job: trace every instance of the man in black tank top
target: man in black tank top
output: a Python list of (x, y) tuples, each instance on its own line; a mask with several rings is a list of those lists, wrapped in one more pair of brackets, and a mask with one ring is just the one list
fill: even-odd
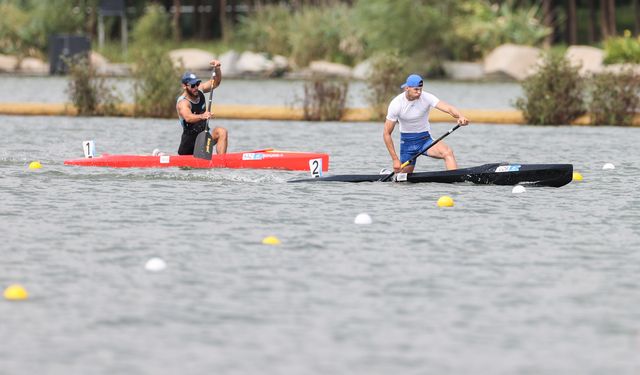
[[(211, 113), (206, 110), (207, 102), (204, 94), (218, 87), (220, 84), (222, 76), (220, 68), (220, 62), (214, 59), (210, 63), (215, 70), (216, 74), (214, 79), (203, 83), (194, 73), (187, 72), (183, 75), (181, 80), (183, 89), (183, 93), (178, 97), (176, 104), (176, 108), (183, 131), (180, 145), (178, 151), (178, 155), (192, 155), (194, 151), (194, 147), (197, 135), (205, 129), (207, 119), (213, 117)], [(222, 127), (215, 127), (211, 133), (216, 149), (217, 154), (225, 154), (227, 150), (228, 140), (228, 134), (226, 129)]]

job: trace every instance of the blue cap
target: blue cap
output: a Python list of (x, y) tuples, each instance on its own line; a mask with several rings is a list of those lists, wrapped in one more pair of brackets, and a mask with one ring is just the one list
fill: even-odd
[(416, 74), (412, 74), (407, 77), (406, 81), (402, 86), (401, 84), (401, 88), (410, 87), (422, 87), (423, 85), (423, 81), (422, 77)]
[(190, 85), (199, 83), (202, 81), (196, 77), (198, 76), (191, 72), (185, 72), (182, 77), (181, 80), (182, 84), (190, 84)]

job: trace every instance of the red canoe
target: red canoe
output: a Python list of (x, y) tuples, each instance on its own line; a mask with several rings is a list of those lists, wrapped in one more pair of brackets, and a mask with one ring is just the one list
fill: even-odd
[(328, 171), (329, 163), (329, 155), (322, 153), (299, 152), (283, 151), (271, 149), (262, 149), (253, 151), (230, 153), (222, 155), (213, 155), (211, 160), (198, 159), (190, 155), (161, 155), (157, 156), (147, 155), (117, 155), (103, 154), (96, 157), (65, 160), (63, 164), (68, 165), (99, 167), (126, 168), (154, 168), (177, 167), (204, 168), (241, 168), (264, 169), (278, 169), (307, 171), (311, 170), (310, 161), (321, 158), (323, 171)]

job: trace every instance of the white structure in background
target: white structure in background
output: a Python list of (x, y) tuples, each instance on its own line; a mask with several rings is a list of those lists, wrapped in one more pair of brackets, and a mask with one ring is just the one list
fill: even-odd
[(121, 34), (122, 48), (125, 55), (127, 52), (128, 35), (127, 24), (126, 9), (124, 0), (101, 0), (98, 9), (98, 35), (99, 47), (103, 49), (105, 37), (104, 18), (106, 16), (115, 16), (121, 18)]

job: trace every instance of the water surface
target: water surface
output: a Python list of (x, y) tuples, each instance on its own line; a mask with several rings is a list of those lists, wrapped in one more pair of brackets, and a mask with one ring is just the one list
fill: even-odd
[[(25, 303), (0, 302), (1, 372), (9, 374), (203, 374), (637, 374), (640, 370), (639, 256), (640, 240), (640, 197), (635, 183), (640, 179), (639, 129), (476, 125), (459, 129), (445, 140), (455, 149), (461, 168), (499, 160), (524, 163), (572, 163), (585, 179), (560, 188), (528, 188), (524, 195), (512, 195), (511, 187), (464, 184), (289, 184), (285, 181), (304, 176), (304, 172), (257, 170), (123, 170), (63, 166), (64, 159), (82, 156), (81, 141), (95, 139), (99, 153), (150, 153), (155, 147), (169, 152), (177, 148), (180, 131), (175, 120), (0, 116), (0, 237), (3, 243), (0, 264), (0, 286), (21, 282), (32, 295)], [(381, 138), (381, 124), (244, 121), (219, 121), (231, 130), (230, 151), (269, 147), (330, 153), (332, 174), (375, 172), (391, 164)], [(145, 271), (143, 265), (153, 255), (165, 259), (169, 268), (157, 274)], [(442, 162), (421, 157), (418, 170), (442, 169)], [(372, 225), (356, 226), (352, 219), (363, 211), (372, 216)], [(455, 207), (443, 209), (434, 204), (441, 195), (453, 196)], [(274, 247), (260, 244), (265, 236), (276, 235), (283, 243)], [(44, 168), (33, 172), (26, 168), (31, 160), (40, 160)], [(451, 124), (434, 124), (434, 135), (442, 134)], [(602, 171), (604, 162), (615, 163), (616, 170)]]
[[(280, 80), (282, 79), (264, 80), (254, 79), (250, 80), (224, 79), (220, 87), (215, 92), (213, 102), (223, 104), (242, 104), (270, 106), (301, 106), (304, 90), (304, 81)], [(425, 89), (442, 99), (461, 108), (480, 109), (511, 109), (516, 98), (522, 95), (520, 84), (507, 82), (483, 83), (440, 81), (427, 81)], [(65, 77), (14, 77), (5, 75), (0, 77), (0, 103), (27, 102), (61, 103), (70, 101), (66, 89), (69, 80)], [(350, 84), (347, 100), (347, 107), (356, 108), (369, 106), (367, 99), (369, 92), (366, 83), (355, 81)], [(109, 79), (109, 84), (115, 88), (125, 102), (133, 103), (133, 81), (129, 79)], [(176, 91), (180, 91), (179, 77), (176, 77)]]

